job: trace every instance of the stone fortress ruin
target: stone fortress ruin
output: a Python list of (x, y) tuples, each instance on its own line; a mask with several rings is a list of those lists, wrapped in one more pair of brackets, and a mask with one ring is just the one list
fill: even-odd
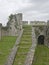
[(0, 22), (0, 36), (17, 36), (19, 32), (22, 28), (22, 14), (20, 13), (16, 14), (13, 15), (12, 13), (9, 17), (9, 21), (7, 22), (7, 26), (5, 27), (4, 28)]
[[(28, 21), (22, 21), (22, 13), (17, 13), (19, 14), (13, 14), (15, 15), (11, 14), (9, 17), (9, 21), (7, 22), (7, 26), (5, 27), (4, 28), (0, 22), (0, 40), (2, 36), (18, 36), (20, 31), (23, 29), (23, 25), (32, 25), (32, 28), (34, 25), (35, 29), (36, 37), (39, 43), (40, 43), (39, 40), (44, 40), (43, 43), (43, 44), (47, 44), (45, 45), (49, 46), (49, 20), (47, 23), (43, 21), (30, 21), (30, 24), (28, 24)], [(39, 39), (42, 38), (44, 39)], [(41, 43), (42, 43), (42, 42), (41, 41)]]

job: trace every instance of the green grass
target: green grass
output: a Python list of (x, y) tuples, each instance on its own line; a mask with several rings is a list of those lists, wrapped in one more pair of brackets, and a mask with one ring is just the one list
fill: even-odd
[(26, 57), (26, 55), (17, 55), (16, 57), (17, 61), (16, 59), (14, 65), (23, 65)]
[(16, 39), (16, 37), (10, 36), (5, 36), (7, 37), (2, 37), (2, 40), (0, 42), (0, 65), (4, 65), (10, 52), (12, 48), (15, 43)]
[(27, 48), (31, 46), (30, 44), (32, 43), (28, 43), (26, 44), (21, 44), (20, 47), (27, 47)]
[(27, 48), (19, 48), (18, 52), (21, 53), (27, 53), (29, 49)]
[(13, 65), (24, 65), (25, 60), (30, 47), (31, 47), (32, 43), (32, 38), (31, 34), (33, 34), (29, 31), (31, 31), (31, 27), (29, 26), (24, 26), (23, 29), (24, 27), (24, 32), (21, 39), (21, 43), (20, 41), (18, 52), (17, 52), (15, 60)]
[(41, 45), (37, 45), (37, 48), (36, 48), (34, 60), (32, 65), (49, 65), (49, 48), (45, 47), (47, 46)]

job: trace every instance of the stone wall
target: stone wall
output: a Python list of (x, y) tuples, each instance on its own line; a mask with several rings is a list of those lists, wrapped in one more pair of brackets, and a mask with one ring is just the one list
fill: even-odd
[(17, 34), (17, 28), (15, 28), (15, 19), (12, 19), (11, 22), (9, 20), (10, 24), (8, 30), (8, 35), (11, 36), (16, 36)]
[(46, 44), (44, 45), (48, 44), (45, 42), (47, 41), (46, 38), (47, 37), (46, 34), (46, 30), (47, 30), (46, 26), (35, 26), (35, 31), (37, 42), (37, 44), (40, 36), (44, 36), (44, 38), (41, 42), (44, 40), (45, 41), (41, 44)]
[(42, 21), (30, 21), (30, 25), (36, 25), (37, 26), (42, 25), (46, 25), (46, 22)]
[(17, 19), (19, 29), (22, 29), (22, 13), (18, 13), (16, 17)]
[(47, 25), (45, 28), (45, 46), (46, 44), (49, 48), (49, 22), (48, 20)]
[(40, 35), (44, 35), (44, 26), (33, 26), (35, 27), (35, 31), (36, 37), (37, 39)]
[(44, 35), (44, 44), (49, 47), (49, 21), (45, 24), (47, 25), (39, 26), (34, 26), (35, 28), (36, 38), (38, 41), (38, 37), (41, 35)]
[(22, 13), (17, 13), (19, 14), (14, 14), (13, 16), (13, 14), (9, 16), (9, 21), (7, 22), (7, 26), (5, 27), (4, 28), (3, 25), (1, 29), (1, 24), (0, 25), (0, 39), (2, 34), (3, 37), (4, 36), (18, 36), (20, 31), (22, 28)]
[(22, 14), (20, 13), (18, 14), (13, 15), (13, 17), (11, 21), (11, 23), (9, 20), (10, 25), (9, 26), (9, 30), (8, 28), (9, 32), (9, 37), (10, 35), (13, 36), (17, 36), (20, 30), (21, 28), (22, 30)]
[(8, 31), (7, 31), (3, 29), (2, 29), (1, 33), (2, 31), (2, 36), (8, 36)]
[[(1, 37), (4, 36), (18, 36), (20, 31), (21, 30), (23, 25), (28, 25), (28, 21), (22, 21), (22, 13), (17, 13), (19, 14), (15, 14), (13, 15), (12, 13), (12, 19), (8, 21), (7, 26), (5, 27), (2, 26), (2, 24), (0, 24), (0, 39), (1, 41)], [(49, 20), (46, 24), (46, 22), (40, 22), (38, 21), (34, 22), (36, 21), (31, 21), (30, 24), (35, 27), (36, 38), (38, 39), (38, 36), (43, 35), (45, 36), (45, 45), (49, 46)]]
[(28, 21), (22, 21), (23, 23), (23, 25), (28, 25)]

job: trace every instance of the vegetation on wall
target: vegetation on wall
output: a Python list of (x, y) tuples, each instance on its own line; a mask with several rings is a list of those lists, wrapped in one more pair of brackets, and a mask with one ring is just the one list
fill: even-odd
[(9, 17), (8, 28), (13, 21), (12, 22), (13, 17), (15, 21), (15, 28), (17, 29), (18, 28), (18, 24), (16, 16), (16, 14), (13, 15), (12, 13)]
[(10, 23), (8, 21), (7, 26), (8, 28), (10, 24)]
[(0, 24), (0, 28), (2, 26), (1, 22)]
[(2, 27), (3, 30), (7, 31), (8, 29), (8, 27)]
[(9, 17), (9, 21), (11, 21), (12, 20), (14, 15), (12, 13)]
[(13, 21), (12, 20), (14, 15), (12, 13), (9, 17), (9, 18), (7, 25), (8, 29)]
[(39, 26), (40, 31), (43, 31), (44, 27), (43, 26)]
[(40, 34), (38, 30), (35, 29), (35, 33), (37, 37), (39, 34)]
[(18, 22), (15, 14), (15, 28), (18, 28)]
[(49, 27), (47, 27), (47, 40), (49, 44)]

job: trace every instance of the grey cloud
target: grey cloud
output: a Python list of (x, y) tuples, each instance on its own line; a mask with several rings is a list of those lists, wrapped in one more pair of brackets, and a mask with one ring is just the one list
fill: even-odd
[(30, 0), (31, 4), (32, 2), (39, 3), (44, 3), (48, 1), (49, 1), (49, 0)]
[(11, 13), (15, 13), (22, 12), (23, 14), (23, 20), (48, 20), (49, 18), (49, 0), (0, 0), (0, 19), (3, 24), (5, 24), (5, 21), (7, 24), (8, 17)]

